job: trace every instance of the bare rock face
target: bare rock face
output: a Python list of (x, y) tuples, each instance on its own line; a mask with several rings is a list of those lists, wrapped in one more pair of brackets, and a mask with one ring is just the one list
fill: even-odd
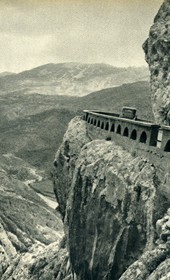
[[(162, 218), (167, 209), (167, 205), (159, 190), (159, 182), (155, 168), (146, 159), (139, 157), (135, 157), (112, 142), (103, 140), (90, 141), (89, 137), (86, 134), (86, 123), (78, 118), (75, 118), (70, 124), (56, 158), (55, 163), (54, 186), (59, 205), (59, 208), (63, 216), (65, 227), (66, 241), (71, 265), (77, 280), (94, 279), (108, 279), (116, 280), (123, 276), (123, 280), (127, 279), (125, 275), (127, 268), (136, 265), (132, 271), (140, 276), (139, 278), (132, 277), (128, 279), (148, 279), (144, 276), (150, 276), (153, 271), (165, 260), (167, 252), (166, 247), (154, 242), (158, 239), (156, 229), (156, 220)], [(145, 263), (139, 272), (141, 263), (140, 258), (149, 261), (148, 267), (153, 267), (153, 269), (148, 268), (148, 274), (144, 273)]]
[(72, 275), (68, 254), (67, 250), (63, 248), (58, 249), (58, 243), (55, 242), (45, 247), (36, 246), (33, 252), (28, 252), (19, 257), (20, 256), (16, 257), (11, 264), (5, 272), (1, 278), (1, 280), (48, 280), (46, 279), (53, 280), (73, 280)]
[(158, 239), (157, 238), (156, 245), (157, 245), (153, 250), (144, 252), (138, 261), (134, 262), (126, 271), (121, 277), (120, 280), (128, 280), (130, 279), (141, 280), (145, 279), (150, 280), (160, 280), (169, 279), (170, 277), (170, 260), (169, 256), (170, 250), (170, 209), (168, 209), (163, 218), (158, 220), (156, 224), (156, 231)]
[(76, 161), (79, 155), (80, 151), (84, 144), (88, 143), (90, 140), (88, 136), (87, 135), (85, 122), (81, 121), (80, 117), (75, 117), (70, 123), (70, 124), (64, 136), (63, 141), (61, 145), (59, 150), (58, 150), (55, 158), (54, 165), (57, 171), (58, 172), (54, 172), (54, 190), (56, 197), (57, 200), (59, 204), (58, 208), (64, 219), (65, 213), (67, 200), (71, 185)]
[(163, 4), (157, 14), (154, 20), (154, 23), (150, 29), (149, 38), (145, 42), (143, 46), (148, 64), (150, 69), (151, 77), (152, 102), (153, 110), (156, 122), (163, 124), (170, 125), (170, 0), (165, 0)]

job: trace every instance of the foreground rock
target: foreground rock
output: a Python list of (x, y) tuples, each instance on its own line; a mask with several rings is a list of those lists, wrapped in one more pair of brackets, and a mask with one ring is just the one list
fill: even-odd
[[(159, 267), (168, 255), (166, 246), (156, 242), (158, 238), (156, 231), (156, 220), (162, 218), (168, 207), (166, 200), (159, 191), (160, 184), (155, 167), (142, 157), (134, 157), (126, 151), (112, 142), (102, 140), (90, 141), (86, 129), (86, 123), (79, 118), (75, 118), (71, 122), (63, 140), (61, 147), (57, 153), (55, 164), (54, 184), (56, 196), (58, 200), (59, 206), (65, 225), (65, 232), (70, 261), (74, 272), (78, 280), (93, 279), (122, 279), (148, 279), (156, 269), (160, 272)], [(159, 225), (159, 234), (163, 232), (163, 228)], [(131, 271), (127, 270), (128, 266)]]
[(66, 249), (62, 249), (58, 250), (58, 243), (52, 243), (45, 247), (36, 246), (33, 251), (22, 255), (15, 259), (2, 276), (1, 280), (48, 280), (46, 279), (53, 280), (72, 280), (72, 274), (67, 252)]
[(146, 56), (146, 61), (148, 62), (151, 74), (151, 83), (152, 97), (153, 111), (155, 116), (155, 120), (159, 123), (170, 124), (170, 97), (169, 93), (170, 89), (170, 45), (170, 0), (165, 0), (163, 4), (157, 14), (154, 20), (154, 24), (152, 26), (150, 30), (149, 37), (143, 45)]
[(167, 212), (165, 215), (162, 219), (158, 220), (156, 224), (156, 232), (158, 237), (155, 248), (152, 250), (144, 252), (140, 258), (140, 259), (130, 266), (120, 279), (121, 280), (126, 280), (131, 279), (142, 280), (146, 279), (151, 280), (158, 280), (156, 279), (162, 280), (169, 279), (170, 277), (170, 260), (169, 256), (170, 250), (170, 210), (169, 208)]

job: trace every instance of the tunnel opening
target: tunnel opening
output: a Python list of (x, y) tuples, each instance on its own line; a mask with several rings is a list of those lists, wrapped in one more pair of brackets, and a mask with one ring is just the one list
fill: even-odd
[(123, 136), (128, 137), (129, 135), (129, 131), (127, 127), (124, 129)]
[(135, 140), (137, 139), (137, 131), (134, 129), (131, 134), (130, 139)]
[(101, 127), (101, 129), (104, 129), (104, 122), (102, 122)]
[(109, 123), (107, 122), (105, 127), (105, 131), (106, 129), (108, 132), (109, 128)]
[(115, 130), (115, 125), (113, 123), (111, 127), (111, 132), (114, 132)]
[(146, 143), (147, 139), (147, 135), (145, 131), (143, 131), (140, 137), (140, 140), (138, 140), (142, 143)]
[(117, 134), (121, 134), (121, 125), (118, 125), (117, 129), (116, 133), (117, 131)]
[(100, 119), (97, 124), (97, 127), (100, 127)]

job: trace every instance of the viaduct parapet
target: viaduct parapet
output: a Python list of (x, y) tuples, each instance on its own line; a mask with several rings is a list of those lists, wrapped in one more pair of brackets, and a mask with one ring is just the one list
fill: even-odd
[(164, 192), (168, 193), (170, 200), (170, 192), (169, 188), (170, 182), (170, 126), (161, 126), (157, 124), (153, 123), (149, 121), (138, 119), (130, 119), (121, 117), (117, 114), (105, 112), (83, 110), (83, 119), (87, 124), (87, 132), (89, 136), (92, 140), (99, 139), (104, 139), (110, 141), (114, 141), (116, 144), (121, 146), (135, 156), (142, 156), (149, 160), (157, 169), (157, 173), (164, 186)]

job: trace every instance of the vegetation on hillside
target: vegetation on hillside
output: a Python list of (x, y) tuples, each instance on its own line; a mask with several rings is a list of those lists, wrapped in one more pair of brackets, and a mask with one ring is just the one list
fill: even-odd
[(23, 95), (14, 95), (0, 96), (1, 101), (0, 106), (0, 154), (9, 153), (14, 154), (39, 168), (43, 168), (48, 169), (50, 165), (53, 161), (54, 155), (58, 148), (62, 140), (65, 131), (70, 120), (78, 114), (81, 114), (83, 109), (92, 109), (116, 112), (120, 112), (122, 106), (132, 106), (137, 108), (138, 116), (141, 117), (151, 119), (153, 118), (152, 114), (150, 98), (149, 85), (147, 82), (138, 82), (131, 84), (126, 84), (119, 87), (111, 88), (92, 93), (84, 97), (80, 98), (61, 96)]

